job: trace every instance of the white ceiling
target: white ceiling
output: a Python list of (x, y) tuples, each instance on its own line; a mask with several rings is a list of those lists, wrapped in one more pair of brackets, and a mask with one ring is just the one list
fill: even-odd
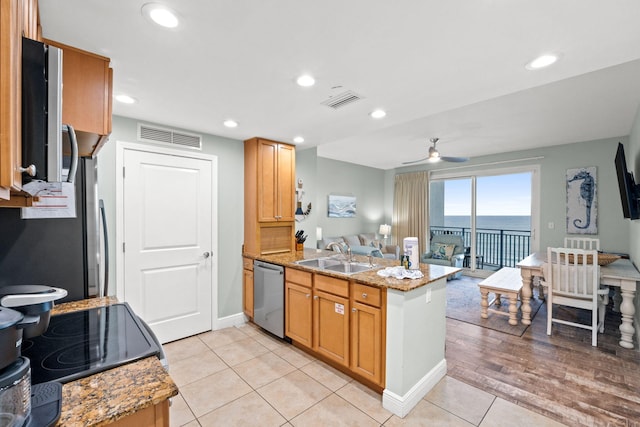
[[(320, 156), (388, 170), (427, 155), (428, 137), (440, 137), (439, 150), (443, 156), (475, 156), (560, 144), (628, 135), (640, 101), (640, 0), (406, 0), (399, 2), (370, 0), (157, 0), (178, 12), (182, 23), (175, 31), (156, 27), (141, 15), (142, 0), (38, 0), (44, 37), (110, 57), (114, 71), (114, 94), (127, 93), (140, 101), (132, 106), (115, 103), (113, 114), (240, 140), (260, 136), (289, 143), (298, 134), (307, 140), (297, 148), (316, 147)], [(541, 53), (560, 52), (562, 60), (548, 69), (529, 71), (523, 66)], [(324, 101), (349, 89), (364, 99), (336, 110), (320, 104)], [(295, 77), (306, 72), (315, 76), (317, 83), (309, 89), (296, 86)], [(367, 115), (375, 108), (384, 108), (388, 115), (376, 121)], [(221, 124), (227, 117), (237, 120), (241, 126), (230, 130)]]

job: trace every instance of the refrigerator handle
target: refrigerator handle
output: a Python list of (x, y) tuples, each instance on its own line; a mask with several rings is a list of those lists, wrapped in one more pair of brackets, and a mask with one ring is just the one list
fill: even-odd
[(101, 198), (99, 201), (99, 207), (102, 224), (104, 244), (104, 278), (103, 295), (104, 297), (108, 296), (109, 268), (109, 255), (108, 236), (106, 218), (104, 203)]
[(77, 144), (76, 135), (73, 127), (67, 124), (63, 124), (62, 130), (68, 132), (69, 136), (70, 145), (71, 153), (71, 162), (69, 171), (67, 179), (67, 182), (74, 183), (76, 174), (78, 161), (78, 148)]

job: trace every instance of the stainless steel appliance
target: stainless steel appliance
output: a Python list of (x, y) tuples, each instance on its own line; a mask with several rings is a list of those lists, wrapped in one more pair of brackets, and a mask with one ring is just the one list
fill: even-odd
[(254, 262), (254, 322), (266, 330), (279, 337), (284, 339), (284, 267), (256, 260)]
[(106, 286), (106, 268), (102, 274), (102, 264), (106, 264), (106, 251), (102, 251), (101, 239), (106, 243), (106, 234), (101, 232), (97, 193), (97, 165), (95, 159), (82, 158), (79, 163), (75, 182), (76, 200), (76, 218), (28, 219), (21, 219), (21, 209), (0, 208), (0, 287), (15, 285), (45, 285), (67, 290), (68, 294), (61, 302), (80, 300), (89, 297), (100, 295), (100, 288)]

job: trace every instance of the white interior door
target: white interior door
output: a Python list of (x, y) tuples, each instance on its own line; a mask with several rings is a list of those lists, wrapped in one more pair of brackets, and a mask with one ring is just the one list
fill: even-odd
[(212, 299), (215, 257), (212, 252), (213, 245), (212, 238), (212, 177), (214, 165), (211, 160), (130, 149), (125, 149), (123, 156), (123, 237), (124, 299), (151, 327), (161, 342), (165, 343), (212, 329)]

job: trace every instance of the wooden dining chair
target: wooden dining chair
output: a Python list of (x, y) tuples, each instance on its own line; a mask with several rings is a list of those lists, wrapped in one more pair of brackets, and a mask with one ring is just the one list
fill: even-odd
[[(547, 335), (551, 335), (552, 323), (558, 323), (592, 330), (592, 346), (597, 346), (597, 332), (604, 332), (604, 317), (606, 305), (608, 301), (608, 288), (600, 288), (600, 267), (598, 263), (598, 252), (594, 250), (586, 250), (566, 248), (549, 248), (547, 250), (547, 262), (544, 267), (544, 284), (547, 288)], [(591, 310), (591, 325), (561, 319), (554, 317), (553, 304)]]
[(600, 240), (597, 238), (572, 237), (571, 237), (564, 237), (564, 247), (568, 248), (572, 248), (588, 250), (600, 250)]

